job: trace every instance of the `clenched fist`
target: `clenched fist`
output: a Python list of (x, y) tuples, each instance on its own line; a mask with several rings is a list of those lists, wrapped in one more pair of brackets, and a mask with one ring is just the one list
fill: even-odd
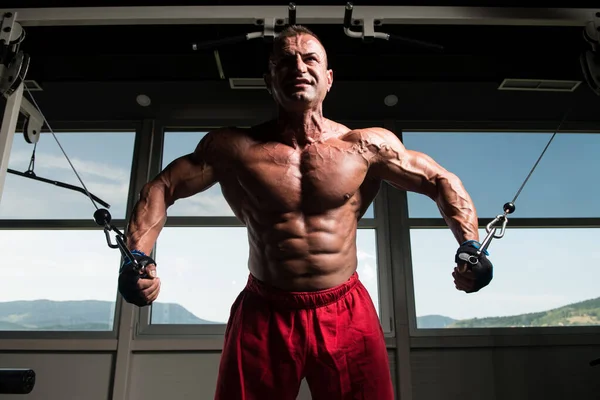
[(156, 263), (152, 258), (139, 251), (134, 250), (132, 253), (137, 262), (142, 268), (138, 271), (134, 270), (134, 265), (127, 259), (120, 269), (118, 281), (118, 290), (125, 300), (129, 303), (142, 307), (150, 304), (157, 299), (160, 289), (160, 279), (156, 274)]
[(457, 265), (454, 269), (452, 276), (453, 276), (456, 288), (467, 293), (471, 293), (476, 292), (489, 284), (493, 278), (493, 266), (487, 257), (488, 252), (484, 251), (478, 254), (478, 250), (481, 245), (475, 241), (471, 240), (462, 244), (457, 251), (455, 257), (455, 261)]

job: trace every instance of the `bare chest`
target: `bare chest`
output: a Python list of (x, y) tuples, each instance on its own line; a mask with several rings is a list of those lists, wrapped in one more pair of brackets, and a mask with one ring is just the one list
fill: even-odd
[(295, 149), (279, 144), (255, 145), (242, 155), (237, 167), (237, 181), (248, 200), (259, 206), (265, 206), (282, 211), (324, 212), (328, 209), (338, 208), (349, 202), (358, 202), (357, 195), (367, 173), (368, 164), (364, 156), (352, 144), (339, 141), (333, 144), (315, 144), (303, 149)]

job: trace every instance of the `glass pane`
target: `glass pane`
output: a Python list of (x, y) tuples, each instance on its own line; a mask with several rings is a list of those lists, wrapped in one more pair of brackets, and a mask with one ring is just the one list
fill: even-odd
[[(411, 243), (417, 322), (418, 328), (459, 328), (600, 325), (600, 293), (598, 289), (600, 278), (600, 250), (597, 244), (600, 240), (600, 229), (574, 229), (507, 229), (505, 236), (492, 242), (489, 248), (490, 258), (494, 266), (494, 278), (490, 284), (476, 293), (468, 294), (455, 289), (451, 274), (454, 267), (454, 257), (457, 245), (450, 231), (443, 229), (411, 229)], [(481, 238), (486, 231), (480, 231)]]
[[(168, 209), (168, 216), (234, 216), (234, 215), (222, 194), (220, 185), (218, 183), (206, 191), (191, 197), (179, 200)], [(166, 132), (165, 134), (162, 163), (162, 168), (166, 167), (169, 163), (181, 156), (192, 152), (207, 132)], [(364, 218), (374, 218), (374, 208), (372, 204), (365, 213)]]
[[(229, 317), (230, 308), (236, 298), (245, 286), (249, 274), (247, 266), (249, 249), (246, 228), (223, 228), (207, 227), (205, 228), (164, 228), (157, 243), (156, 259), (158, 266), (158, 274), (161, 278), (161, 292), (153, 307), (151, 319), (152, 324), (225, 324)], [(361, 280), (371, 295), (377, 309), (379, 308), (375, 230), (359, 229), (357, 238), (359, 267), (358, 272)]]
[(375, 217), (374, 209), (374, 205), (372, 203), (366, 211), (362, 218), (362, 219), (373, 218)]
[(0, 330), (21, 331), (105, 331), (113, 329), (114, 312), (117, 289), (120, 252), (107, 247), (104, 235), (101, 230), (88, 231), (44, 230), (0, 230), (0, 240), (3, 245), (0, 255), (2, 278), (0, 282)]
[[(444, 167), (459, 176), (473, 199), (480, 217), (493, 217), (501, 213), (503, 204), (512, 200), (551, 137), (550, 133), (422, 133), (403, 132), (403, 140), (407, 148), (428, 154)], [(513, 217), (525, 218), (542, 217), (600, 217), (600, 208), (596, 199), (600, 194), (600, 185), (590, 184), (590, 173), (600, 170), (600, 134), (557, 134), (515, 203), (517, 207)], [(441, 217), (435, 203), (425, 196), (409, 193), (408, 197), (410, 217)]]
[[(125, 219), (135, 132), (84, 132), (82, 133), (56, 133), (58, 139), (86, 187), (91, 193), (109, 204), (112, 217), (116, 219)], [(89, 198), (85, 194), (12, 174), (7, 175), (0, 206), (0, 219), (92, 219), (95, 208)], [(83, 187), (51, 134), (43, 134), (36, 146), (34, 172), (39, 177), (70, 184), (79, 187)], [(28, 170), (34, 146), (26, 142), (18, 132), (14, 139), (9, 161), (9, 168), (21, 172)], [(106, 208), (98, 203), (98, 207)]]
[[(187, 198), (176, 201), (168, 210), (168, 216), (234, 216), (221, 191), (220, 185), (218, 183), (206, 191)], [(207, 132), (165, 132), (162, 163), (162, 169), (175, 159), (194, 151), (201, 139), (205, 136)]]
[(378, 285), (379, 285), (378, 278), (379, 271), (378, 264), (377, 252), (376, 229), (359, 229), (357, 232), (357, 251), (358, 263), (357, 272), (361, 281), (369, 293), (377, 311), (380, 317), (380, 303)]

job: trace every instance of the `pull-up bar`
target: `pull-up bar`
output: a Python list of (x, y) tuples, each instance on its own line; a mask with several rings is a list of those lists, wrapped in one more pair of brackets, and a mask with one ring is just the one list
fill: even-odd
[[(295, 18), (297, 24), (344, 24), (346, 3), (342, 3), (338, 6), (294, 6), (292, 11), (287, 3), (277, 6), (181, 6), (141, 7), (88, 7), (52, 8), (0, 9), (0, 15), (8, 12), (15, 14), (18, 21), (22, 26), (111, 25), (194, 24), (255, 24), (259, 21), (275, 21), (280, 20), (287, 24), (290, 17)], [(598, 13), (600, 9), (554, 8), (456, 7), (399, 6), (358, 6), (353, 9), (353, 20), (359, 21), (376, 20), (381, 24), (462, 25), (511, 25), (534, 26), (584, 26)]]
[[(403, 41), (414, 46), (428, 48), (432, 50), (443, 50), (442, 46), (435, 44), (408, 38), (383, 32), (376, 32), (375, 27), (381, 25), (381, 21), (372, 18), (368, 19), (357, 19), (353, 18), (354, 5), (349, 1), (345, 7), (343, 22), (344, 33), (351, 38), (359, 38), (366, 42), (370, 42), (376, 39)], [(275, 19), (263, 19), (257, 20), (257, 25), (263, 25), (263, 30), (240, 35), (195, 43), (192, 46), (193, 50), (199, 50), (216, 48), (221, 46), (234, 44), (261, 38), (267, 42), (271, 42), (277, 34), (276, 27), (286, 24), (284, 18), (277, 18)], [(296, 24), (296, 7), (295, 3), (289, 3), (287, 24), (291, 25)]]

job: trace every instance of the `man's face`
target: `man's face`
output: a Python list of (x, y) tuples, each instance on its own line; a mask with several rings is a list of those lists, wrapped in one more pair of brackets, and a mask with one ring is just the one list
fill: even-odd
[(270, 60), (270, 72), (264, 79), (276, 102), (285, 109), (300, 111), (316, 106), (323, 101), (332, 84), (333, 78), (333, 72), (327, 69), (327, 58), (325, 50), (316, 38), (307, 34), (302, 34), (292, 37), (284, 38), (280, 47), (275, 48)]

